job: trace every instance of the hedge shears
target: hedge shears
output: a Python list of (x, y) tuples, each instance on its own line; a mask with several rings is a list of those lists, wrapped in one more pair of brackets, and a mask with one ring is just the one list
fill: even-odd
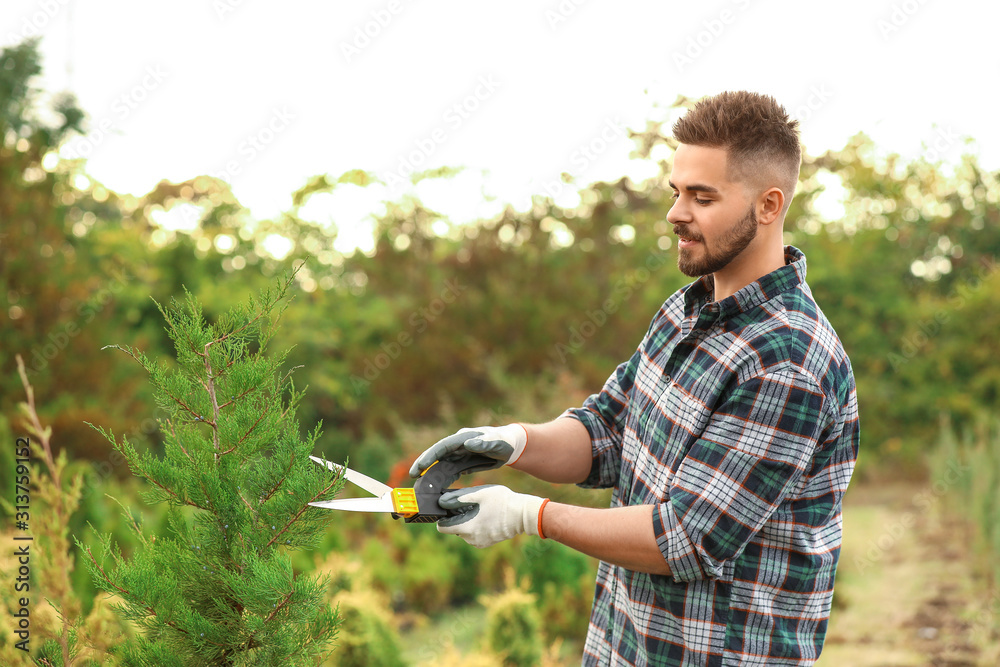
[(456, 515), (460, 512), (442, 508), (437, 500), (462, 473), (495, 467), (497, 460), (478, 454), (468, 454), (461, 456), (437, 461), (421, 473), (412, 488), (393, 488), (368, 476), (346, 467), (311, 455), (313, 461), (343, 476), (346, 480), (377, 497), (339, 499), (309, 503), (313, 507), (349, 511), (390, 513), (394, 519), (403, 518), (406, 523), (433, 523), (445, 517)]

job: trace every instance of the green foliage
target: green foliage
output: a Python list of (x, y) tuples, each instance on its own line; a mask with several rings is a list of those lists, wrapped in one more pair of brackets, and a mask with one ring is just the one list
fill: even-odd
[(338, 667), (400, 667), (404, 665), (400, 643), (388, 611), (373, 594), (355, 590), (338, 595), (335, 600), (342, 624), (339, 629), (337, 650), (332, 663)]
[(395, 523), (387, 527), (388, 535), (371, 535), (364, 541), (363, 552), (365, 567), (370, 571), (373, 585), (391, 599), (395, 607), (408, 609), (427, 614), (436, 613), (454, 601), (453, 591), (461, 562), (454, 542), (443, 539), (432, 526), (405, 526)]
[(503, 657), (504, 665), (511, 667), (531, 667), (540, 663), (543, 653), (543, 645), (541, 631), (541, 620), (535, 605), (535, 596), (521, 588), (511, 586), (505, 591), (483, 600), (487, 610), (485, 637), (488, 647), (495, 653)]
[[(60, 442), (76, 455), (98, 460), (102, 439), (83, 424), (85, 418), (124, 427), (143, 397), (130, 376), (101, 371), (100, 341), (112, 334), (135, 340), (142, 332), (131, 319), (127, 305), (137, 293), (131, 263), (146, 252), (140, 237), (125, 231), (130, 226), (114, 208), (119, 199), (103, 188), (78, 188), (87, 181), (79, 163), (59, 163), (54, 158), (61, 142), (80, 129), (83, 114), (70, 95), (49, 97), (36, 87), (36, 77), (41, 71), (36, 39), (0, 51), (0, 285), (0, 308), (6, 320), (0, 331), (0, 411), (12, 415), (21, 390), (13, 356), (21, 353), (33, 385), (47, 400), (42, 416), (60, 436)], [(108, 235), (85, 233), (96, 228)], [(122, 237), (122, 242), (110, 243), (112, 236)]]
[(570, 548), (550, 540), (534, 540), (523, 544), (521, 561), (517, 566), (517, 574), (530, 581), (530, 591), (534, 594), (541, 617), (544, 621), (544, 633), (550, 642), (560, 639), (582, 641), (588, 628), (596, 570), (596, 560)]
[[(13, 515), (13, 508), (9, 500), (14, 496), (15, 483), (12, 475), (3, 475), (0, 479), (0, 517), (6, 519)], [(14, 447), (1, 447), (0, 452), (0, 470), (13, 470), (17, 467), (15, 462), (16, 456)], [(14, 437), (10, 428), (9, 422), (4, 415), (0, 413), (0, 442), (10, 443), (14, 442)]]
[(120, 440), (102, 430), (136, 475), (148, 481), (147, 501), (168, 504), (169, 533), (150, 536), (126, 508), (141, 546), (128, 560), (106, 535), (97, 552), (79, 542), (98, 586), (123, 598), (119, 610), (145, 634), (123, 651), (126, 664), (157, 664), (167, 656), (186, 665), (312, 664), (329, 650), (337, 620), (324, 599), (325, 581), (293, 572), (287, 550), (315, 547), (331, 513), (308, 507), (308, 503), (332, 497), (343, 481), (330, 478), (308, 458), (319, 435), (318, 427), (303, 438), (294, 413), (302, 396), (281, 369), (285, 354), (266, 355), (292, 277), (225, 314), (214, 324), (206, 322), (200, 302), (192, 296), (161, 310), (177, 352), (177, 366), (157, 365), (133, 347), (121, 348), (148, 372), (158, 405), (168, 416), (160, 422), (165, 448), (163, 456), (138, 452), (126, 437)]
[[(14, 507), (7, 498), (0, 498), (0, 504), (11, 514), (18, 509), (18, 518), (27, 521), (32, 539), (31, 576), (26, 588), (10, 589), (0, 592), (0, 606), (10, 615), (15, 607), (20, 610), (22, 598), (33, 601), (44, 600), (44, 605), (36, 604), (31, 613), (30, 637), (19, 636), (17, 640), (31, 645), (38, 664), (65, 667), (76, 665), (97, 665), (96, 659), (109, 660), (108, 648), (122, 636), (123, 629), (120, 624), (107, 621), (99, 609), (88, 616), (82, 613), (83, 601), (71, 585), (76, 562), (69, 550), (71, 516), (76, 512), (81, 494), (82, 474), (69, 474), (65, 450), (54, 456), (52, 444), (52, 428), (42, 423), (37, 412), (34, 389), (27, 377), (23, 360), (18, 354), (16, 361), (26, 400), (19, 405), (21, 417), (16, 446), (17, 466), (11, 465), (9, 470), (16, 473), (18, 508)], [(0, 661), (14, 662), (24, 657), (11, 639), (14, 632), (6, 628), (0, 631)], [(6, 419), (0, 426), (6, 427)]]
[(459, 570), (459, 559), (456, 553), (454, 541), (448, 542), (439, 538), (436, 532), (421, 531), (418, 535), (401, 566), (403, 577), (403, 585), (407, 601), (411, 607), (419, 610), (424, 613), (434, 613), (447, 607), (452, 601), (455, 578)]
[(594, 593), (595, 576), (591, 571), (580, 576), (576, 581), (560, 585), (550, 581), (545, 583), (537, 597), (539, 612), (544, 620), (543, 628), (545, 636), (550, 643), (560, 640), (569, 640), (582, 648), (588, 630)]
[(980, 416), (974, 423), (953, 428), (950, 418), (942, 418), (940, 440), (930, 460), (933, 481), (936, 489), (944, 489), (952, 512), (962, 518), (971, 533), (971, 545), (979, 560), (983, 573), (995, 591), (1000, 589), (1000, 418)]
[(582, 575), (595, 576), (593, 559), (564, 545), (549, 540), (524, 542), (522, 550), (523, 555), (520, 567), (517, 571), (520, 576), (527, 575), (532, 584), (532, 592), (541, 593), (547, 584), (552, 584), (558, 587), (574, 586)]

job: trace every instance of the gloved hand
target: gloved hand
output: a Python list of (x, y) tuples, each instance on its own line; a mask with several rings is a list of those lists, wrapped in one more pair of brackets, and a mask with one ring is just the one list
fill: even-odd
[(441, 495), (439, 503), (443, 508), (457, 510), (463, 513), (442, 519), (437, 523), (439, 532), (458, 535), (468, 543), (478, 548), (484, 548), (523, 533), (543, 537), (541, 530), (541, 517), (544, 506), (549, 500), (535, 496), (517, 493), (502, 485), (486, 485), (448, 491)]
[(466, 470), (465, 473), (499, 468), (506, 464), (512, 464), (519, 458), (527, 443), (527, 432), (521, 424), (511, 424), (500, 427), (487, 426), (474, 428), (463, 428), (456, 433), (441, 440), (427, 449), (416, 459), (409, 472), (411, 477), (419, 477), (423, 471), (436, 461), (450, 457), (464, 456), (468, 453), (482, 454), (497, 461), (494, 465), (485, 465)]

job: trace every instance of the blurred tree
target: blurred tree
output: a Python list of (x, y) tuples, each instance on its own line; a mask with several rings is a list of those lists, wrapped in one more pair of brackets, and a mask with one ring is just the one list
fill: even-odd
[[(110, 192), (100, 187), (82, 193), (78, 186), (90, 182), (75, 163), (59, 164), (56, 155), (59, 145), (70, 133), (81, 131), (83, 114), (70, 94), (46, 98), (32, 83), (41, 70), (37, 39), (0, 51), (0, 251), (0, 307), (7, 322), (0, 330), (0, 410), (12, 411), (18, 395), (14, 353), (22, 353), (34, 386), (50, 400), (39, 409), (60, 435), (59, 442), (70, 443), (77, 454), (98, 459), (104, 446), (82, 424), (87, 417), (121, 425), (131, 404), (127, 376), (95, 373), (96, 355), (104, 334), (120, 322), (107, 306), (127, 293), (134, 274), (118, 252), (106, 252), (85, 234), (96, 219), (94, 212), (106, 208)], [(101, 400), (108, 395), (93, 388), (98, 376), (118, 395), (114, 405)]]

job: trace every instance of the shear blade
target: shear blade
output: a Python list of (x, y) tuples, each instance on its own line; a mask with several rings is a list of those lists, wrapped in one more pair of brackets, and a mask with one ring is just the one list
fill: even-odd
[(313, 456), (309, 458), (318, 464), (326, 466), (330, 470), (338, 473), (343, 472), (344, 477), (349, 481), (372, 494), (378, 496), (383, 496), (391, 492), (392, 488), (385, 484), (363, 474), (332, 462)]
[(375, 512), (392, 513), (394, 509), (393, 503), (391, 495), (387, 495), (376, 498), (360, 498), (340, 499), (308, 503), (312, 506), (322, 508), (348, 511), (363, 512)]

